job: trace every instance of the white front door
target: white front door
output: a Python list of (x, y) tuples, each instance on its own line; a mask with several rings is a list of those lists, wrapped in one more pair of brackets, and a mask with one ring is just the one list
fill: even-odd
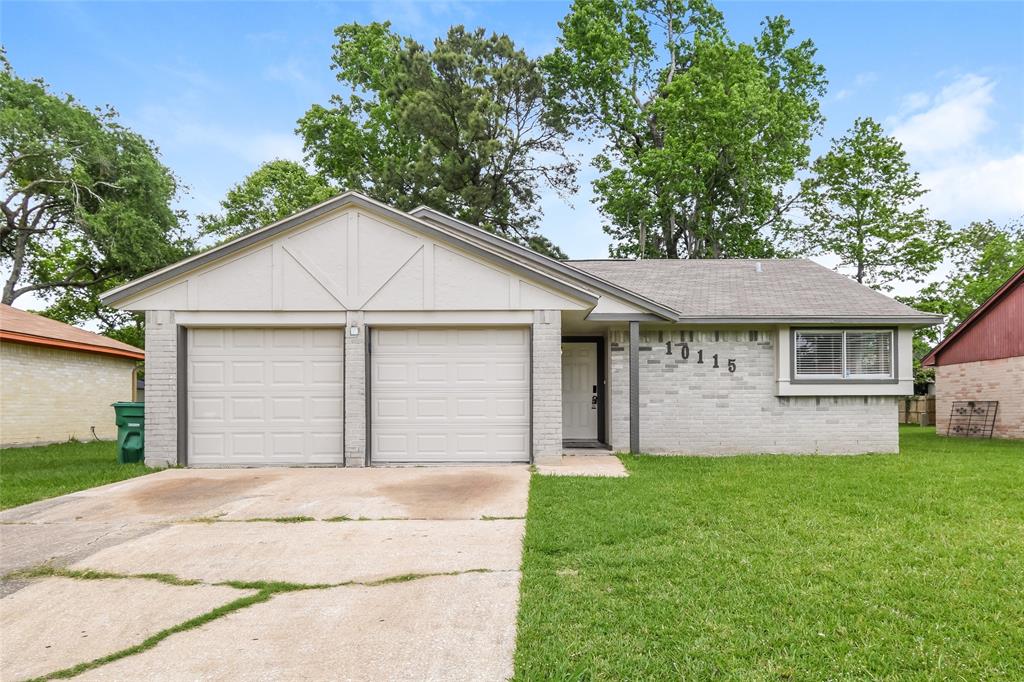
[(597, 371), (598, 355), (596, 342), (567, 342), (562, 344), (562, 395), (563, 417), (563, 440), (598, 440), (598, 386)]
[(530, 360), (529, 329), (516, 327), (482, 328), (374, 328), (371, 343), (371, 462), (377, 463), (529, 462), (530, 452)]
[(200, 466), (336, 465), (343, 465), (343, 329), (335, 328), (195, 328), (188, 331), (188, 464)]

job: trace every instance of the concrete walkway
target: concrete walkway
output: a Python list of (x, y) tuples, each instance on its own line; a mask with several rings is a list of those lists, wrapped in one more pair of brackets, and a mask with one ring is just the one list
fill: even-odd
[(25, 679), (88, 663), (161, 635), (153, 647), (83, 670), (81, 679), (214, 680), (260, 679), (437, 680), (498, 680), (512, 675), (521, 549), (530, 473), (526, 466), (469, 468), (172, 470), (0, 512), (0, 569), (2, 573), (56, 567), (4, 580), (0, 609), (0, 680)]
[(549, 465), (537, 465), (537, 472), (542, 475), (561, 476), (616, 477), (627, 477), (628, 473), (621, 461), (617, 456), (610, 454), (596, 454), (592, 451), (584, 451), (580, 453), (568, 453), (564, 454), (559, 464)]

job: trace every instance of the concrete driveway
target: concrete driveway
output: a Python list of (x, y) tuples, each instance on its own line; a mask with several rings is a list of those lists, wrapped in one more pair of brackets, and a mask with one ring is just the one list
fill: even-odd
[[(0, 608), (0, 680), (27, 679), (82, 665), (81, 679), (234, 680), (344, 679), (349, 680), (497, 680), (511, 676), (522, 540), (530, 472), (525, 466), (451, 468), (171, 470), (22, 507), (0, 513), (0, 573), (22, 572), (4, 581)], [(98, 661), (145, 642), (143, 647), (109, 661)]]

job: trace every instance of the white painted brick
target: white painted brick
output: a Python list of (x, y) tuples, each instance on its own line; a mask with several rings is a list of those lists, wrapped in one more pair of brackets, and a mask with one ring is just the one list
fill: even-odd
[[(679, 328), (664, 331), (660, 343), (658, 333), (642, 330), (640, 348), (640, 444), (642, 452), (688, 454), (787, 453), (818, 453), (841, 454), (872, 452), (896, 452), (898, 448), (897, 397), (775, 397), (775, 329), (758, 329), (758, 341), (749, 340), (749, 330), (720, 331), (716, 340), (714, 331), (695, 331), (694, 341), (689, 341), (689, 331), (685, 332), (691, 356), (685, 361), (680, 357)], [(611, 443), (616, 450), (628, 450), (628, 334), (613, 331), (610, 338)], [(729, 358), (737, 360), (735, 374), (727, 370)], [(698, 364), (698, 350), (704, 350), (704, 364)], [(719, 355), (719, 369), (712, 367), (714, 354)], [(673, 342), (671, 356), (665, 344), (670, 338)]]
[(558, 311), (538, 311), (532, 329), (533, 426), (532, 441), (534, 463), (560, 463), (562, 454), (561, 357), (561, 319)]
[(365, 335), (368, 331), (364, 326), (358, 336), (351, 336), (346, 328), (344, 348), (344, 431), (345, 467), (362, 467), (366, 465), (367, 442), (366, 425), (366, 342)]
[(173, 311), (148, 311), (146, 315), (145, 461), (148, 466), (169, 466), (177, 463), (177, 330)]

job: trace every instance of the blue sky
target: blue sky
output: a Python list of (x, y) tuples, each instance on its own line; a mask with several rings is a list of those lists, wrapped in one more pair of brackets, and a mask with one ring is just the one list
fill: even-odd
[[(534, 56), (555, 46), (559, 22), (569, 7), (563, 2), (397, 2), (344, 3), (4, 2), (0, 6), (0, 37), (17, 72), (24, 77), (40, 77), (91, 105), (111, 104), (122, 113), (122, 121), (156, 142), (169, 166), (189, 188), (180, 205), (192, 213), (213, 211), (228, 188), (265, 161), (275, 157), (301, 159), (301, 146), (293, 131), (297, 119), (313, 102), (324, 102), (337, 87), (329, 67), (334, 27), (349, 21), (392, 20), (395, 30), (426, 43), (456, 22), (506, 33)], [(830, 137), (842, 134), (857, 116), (872, 115), (905, 143), (911, 160), (931, 192), (926, 201), (934, 214), (959, 226), (973, 219), (1007, 220), (1024, 214), (1024, 3), (757, 2), (719, 2), (735, 39), (750, 39), (766, 14), (785, 14), (800, 37), (814, 40), (831, 85), (822, 107), (827, 118), (825, 133), (814, 145), (816, 155), (825, 149)], [(607, 256), (607, 243), (588, 190), (593, 174), (585, 160), (580, 192), (569, 205), (551, 193), (544, 197), (543, 232), (575, 258)], [(581, 144), (574, 149), (585, 156), (594, 150)]]

